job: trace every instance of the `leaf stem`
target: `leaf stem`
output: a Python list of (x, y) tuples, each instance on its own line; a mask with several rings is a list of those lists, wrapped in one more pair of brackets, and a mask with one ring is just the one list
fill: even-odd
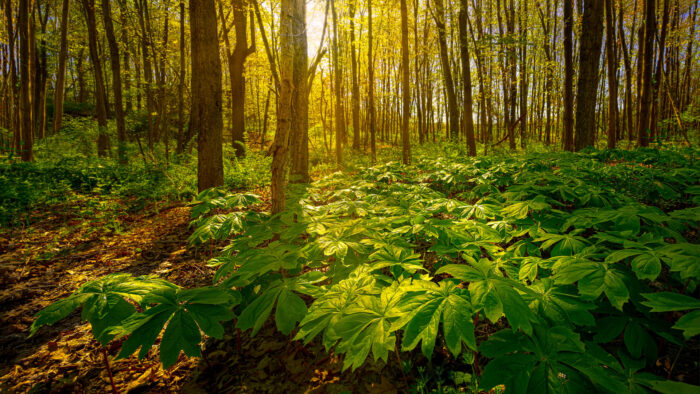
[(113, 375), (109, 361), (107, 352), (105, 347), (101, 345), (101, 352), (102, 352), (106, 370), (107, 370), (113, 394), (118, 394), (118, 391), (116, 387), (114, 382)]

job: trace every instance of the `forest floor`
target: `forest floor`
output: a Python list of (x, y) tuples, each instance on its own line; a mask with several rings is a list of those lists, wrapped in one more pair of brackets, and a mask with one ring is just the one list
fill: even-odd
[(136, 213), (124, 213), (108, 222), (79, 214), (89, 201), (83, 199), (36, 212), (30, 227), (0, 230), (0, 392), (111, 392), (103, 351), (108, 354), (115, 385), (120, 392), (341, 392), (350, 388), (371, 392), (395, 392), (394, 382), (406, 382), (399, 376), (382, 375), (383, 364), (370, 363), (358, 371), (341, 373), (342, 361), (326, 352), (320, 344), (312, 343), (305, 347), (289, 341), (270, 324), (252, 339), (248, 332), (238, 335), (231, 328), (223, 341), (208, 340), (204, 348), (204, 360), (181, 356), (177, 364), (166, 370), (162, 369), (157, 352), (153, 349), (141, 362), (135, 357), (114, 361), (120, 347), (120, 341), (112, 342), (104, 351), (93, 338), (88, 322), (82, 322), (77, 311), (54, 326), (42, 328), (34, 337), (27, 339), (34, 314), (51, 303), (67, 296), (85, 282), (111, 273), (124, 272), (139, 275), (153, 274), (184, 287), (208, 285), (215, 271), (205, 263), (216, 250), (216, 245), (193, 247), (188, 244), (190, 215), (188, 207), (181, 204), (153, 204)]

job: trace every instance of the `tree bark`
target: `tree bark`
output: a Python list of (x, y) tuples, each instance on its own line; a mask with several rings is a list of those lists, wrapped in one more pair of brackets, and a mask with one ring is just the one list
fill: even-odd
[(223, 124), (222, 109), (221, 62), (219, 56), (219, 51), (216, 13), (214, 0), (190, 0), (189, 5), (190, 21), (192, 66), (191, 87), (192, 94), (190, 127), (198, 134), (198, 188), (200, 192), (209, 188), (223, 185), (223, 168), (222, 135)]
[(459, 117), (455, 90), (448, 53), (446, 38), (446, 29), (444, 19), (445, 10), (442, 0), (433, 0), (435, 7), (433, 15), (438, 32), (438, 38), (440, 57), (444, 82), (447, 98), (449, 121), (449, 135), (451, 140), (456, 141), (459, 137)]
[(98, 137), (97, 144), (98, 156), (104, 157), (109, 155), (109, 136), (107, 133), (107, 114), (105, 98), (105, 87), (102, 68), (101, 59), (99, 55), (97, 43), (98, 38), (97, 33), (95, 15), (95, 4), (94, 0), (83, 0), (83, 3), (88, 31), (88, 45), (94, 73), (95, 83), (96, 109), (98, 126)]
[(644, 26), (644, 39), (641, 59), (642, 67), (642, 72), (639, 77), (641, 81), (640, 107), (638, 117), (637, 144), (641, 147), (646, 147), (649, 143), (649, 135), (651, 112), (651, 105), (653, 97), (652, 87), (652, 83), (653, 43), (656, 31), (655, 20), (655, 0), (644, 0), (645, 15)]
[(369, 99), (368, 103), (369, 119), (370, 143), (372, 160), (373, 165), (376, 161), (376, 127), (374, 95), (374, 70), (373, 51), (372, 8), (372, 0), (367, 0), (368, 14), (368, 51), (367, 55), (368, 59), (367, 65), (368, 71), (368, 93)]
[(126, 137), (125, 118), (122, 95), (121, 71), (119, 49), (114, 30), (112, 20), (110, 4), (110, 0), (102, 0), (103, 21), (106, 35), (109, 47), (112, 73), (114, 102), (114, 109), (116, 121), (118, 144), (118, 155), (120, 163), (125, 164), (127, 160), (126, 155)]
[[(277, 129), (271, 149), (273, 157), (271, 169), (271, 182), (272, 214), (280, 213), (285, 207), (288, 166), (288, 156), (290, 148), (290, 140), (296, 132), (294, 128), (294, 117), (298, 111), (299, 96), (307, 92), (298, 90), (295, 82), (306, 83), (306, 64), (304, 64), (303, 73), (298, 72), (300, 59), (306, 56), (306, 35), (295, 36), (305, 27), (305, 0), (282, 0), (280, 8), (280, 91), (277, 115)], [(303, 74), (303, 82), (299, 79), (302, 75)]]
[(67, 53), (67, 34), (69, 22), (69, 16), (70, 0), (62, 0), (62, 10), (60, 34), (60, 45), (58, 67), (56, 78), (56, 82), (54, 104), (53, 127), (53, 133), (57, 134), (62, 125), (63, 109), (65, 76)]
[(330, 0), (331, 2), (333, 24), (332, 57), (333, 68), (335, 83), (334, 89), (336, 98), (335, 103), (336, 146), (336, 160), (338, 167), (342, 167), (342, 144), (345, 134), (345, 124), (342, 94), (342, 71), (340, 66), (339, 57), (338, 26), (337, 9), (336, 11), (335, 0)]
[(402, 151), (402, 162), (409, 165), (411, 160), (409, 126), (410, 116), (410, 92), (409, 73), (408, 32), (408, 21), (407, 0), (401, 0), (401, 52), (402, 62), (401, 66), (402, 72), (402, 120), (401, 129)]
[(30, 41), (29, 43), (30, 6), (28, 0), (19, 0), (19, 12), (18, 25), (20, 45), (19, 53), (20, 59), (19, 72), (20, 70), (20, 98), (19, 111), (20, 115), (21, 155), (22, 161), (28, 162), (33, 160), (33, 131), (31, 113), (31, 81), (29, 63)]
[(608, 149), (614, 149), (616, 144), (617, 132), (618, 111), (617, 102), (618, 96), (617, 89), (618, 85), (617, 74), (617, 56), (615, 46), (615, 25), (613, 17), (614, 13), (613, 0), (605, 0), (606, 18), (606, 43), (608, 79), (608, 116), (607, 145)]
[(604, 0), (587, 0), (584, 5), (584, 9), (582, 21), (579, 57), (579, 75), (577, 87), (577, 98), (575, 126), (575, 150), (578, 151), (586, 147), (594, 145), (594, 137), (596, 129), (595, 117), (600, 55), (602, 44), (602, 36), (603, 10)]
[(463, 95), (464, 117), (467, 149), (469, 156), (476, 156), (476, 145), (474, 133), (472, 93), (472, 88), (470, 62), (468, 46), (467, 23), (467, 17), (468, 9), (467, 0), (460, 0), (459, 21), (459, 37), (462, 68), (463, 87), (464, 91)]

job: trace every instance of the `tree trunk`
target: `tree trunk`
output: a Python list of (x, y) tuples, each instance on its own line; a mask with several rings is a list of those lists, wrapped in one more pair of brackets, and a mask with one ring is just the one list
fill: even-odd
[(577, 98), (575, 126), (575, 150), (578, 151), (586, 147), (594, 145), (594, 137), (596, 129), (595, 117), (600, 55), (602, 43), (602, 36), (603, 10), (604, 0), (587, 0), (584, 5), (584, 11), (582, 21), (582, 28), (579, 56), (579, 75), (577, 87)]
[(57, 134), (62, 125), (63, 110), (64, 92), (65, 76), (67, 52), (67, 34), (69, 22), (69, 16), (70, 0), (63, 0), (62, 3), (61, 29), (60, 34), (60, 47), (57, 73), (56, 78), (56, 82), (54, 104), (53, 127), (53, 133)]
[(176, 151), (177, 154), (182, 154), (184, 151), (185, 140), (184, 127), (185, 122), (184, 117), (184, 105), (186, 68), (185, 61), (185, 4), (184, 0), (181, 0), (179, 4), (180, 18), (180, 37), (179, 60), (178, 108), (178, 129)]
[(639, 77), (641, 81), (640, 105), (637, 135), (637, 142), (639, 147), (646, 147), (649, 143), (649, 135), (651, 111), (651, 105), (653, 97), (652, 85), (653, 42), (656, 31), (655, 20), (655, 0), (644, 0), (645, 13), (644, 28), (644, 39), (641, 56), (642, 72)]
[(409, 73), (408, 32), (408, 21), (407, 0), (401, 0), (401, 53), (402, 61), (401, 65), (402, 75), (402, 118), (401, 129), (402, 151), (402, 162), (409, 165), (411, 160), (409, 126), (410, 116), (410, 92)]
[(334, 85), (336, 99), (335, 104), (336, 145), (336, 160), (338, 167), (342, 166), (342, 141), (344, 140), (345, 132), (345, 125), (342, 95), (342, 72), (339, 60), (338, 25), (337, 14), (335, 4), (335, 0), (330, 0), (331, 2), (333, 25), (332, 55), (333, 69), (335, 81), (335, 87)]
[(617, 87), (618, 83), (617, 76), (617, 56), (615, 46), (615, 25), (613, 17), (614, 13), (613, 0), (605, 0), (606, 18), (606, 42), (608, 78), (608, 113), (607, 148), (614, 149), (616, 144), (618, 115), (617, 98)]
[(359, 150), (360, 146), (360, 106), (358, 74), (358, 70), (356, 50), (355, 33), (355, 26), (354, 22), (355, 16), (356, 0), (350, 0), (348, 6), (348, 15), (350, 22), (350, 36), (351, 68), (352, 95), (351, 99), (353, 132), (353, 139), (352, 148), (355, 150)]
[(564, 82), (563, 135), (563, 149), (569, 151), (573, 151), (573, 132), (574, 128), (573, 109), (573, 80), (574, 76), (573, 63), (573, 47), (572, 43), (573, 39), (573, 0), (564, 0)]
[(103, 17), (103, 21), (110, 52), (110, 59), (112, 71), (114, 102), (114, 109), (116, 121), (118, 144), (118, 155), (120, 163), (125, 164), (127, 160), (126, 155), (126, 138), (125, 117), (123, 105), (119, 48), (114, 32), (111, 13), (110, 0), (103, 0), (102, 5)]
[(192, 95), (190, 127), (198, 134), (198, 188), (200, 192), (209, 188), (223, 185), (222, 131), (223, 127), (222, 109), (221, 62), (219, 56), (219, 51), (216, 13), (214, 0), (190, 0), (189, 5), (190, 20), (192, 69), (191, 86)]
[(152, 85), (153, 77), (151, 59), (149, 54), (150, 50), (150, 33), (148, 13), (148, 2), (145, 0), (135, 0), (141, 33), (141, 51), (143, 66), (143, 76), (144, 74), (143, 88), (146, 98), (147, 121), (148, 127), (148, 142), (149, 150), (153, 151), (153, 147), (155, 136), (155, 127), (152, 114), (156, 111), (153, 96)]
[(473, 114), (471, 73), (470, 66), (470, 62), (468, 46), (467, 23), (467, 17), (468, 9), (467, 0), (460, 0), (459, 21), (459, 37), (462, 68), (463, 87), (464, 91), (463, 95), (464, 117), (466, 137), (467, 148), (469, 156), (476, 156), (476, 144), (474, 134)]
[(441, 63), (444, 82), (447, 98), (449, 121), (449, 135), (451, 140), (456, 141), (459, 137), (459, 117), (455, 90), (448, 53), (446, 38), (446, 32), (444, 19), (445, 11), (442, 0), (433, 0), (435, 7), (433, 15), (438, 31), (438, 39)]
[(97, 42), (98, 38), (97, 33), (95, 17), (95, 4), (94, 0), (83, 0), (83, 3), (88, 31), (88, 43), (91, 61), (93, 66), (95, 81), (96, 110), (97, 114), (98, 130), (97, 150), (100, 157), (108, 156), (109, 152), (109, 137), (107, 133), (107, 114), (105, 98), (105, 88), (102, 70), (101, 57), (99, 56)]
[(368, 59), (367, 65), (368, 71), (368, 89), (369, 103), (368, 101), (370, 141), (372, 161), (373, 165), (376, 161), (376, 130), (375, 125), (376, 121), (375, 116), (374, 89), (374, 64), (372, 50), (373, 50), (372, 9), (372, 0), (367, 0), (368, 14), (368, 51), (367, 55)]
[(29, 57), (30, 47), (29, 36), (30, 12), (28, 0), (19, 0), (19, 16), (18, 25), (20, 45), (19, 53), (20, 59), (19, 72), (20, 70), (20, 102), (19, 106), (21, 139), (21, 155), (22, 161), (28, 162), (33, 160), (33, 131), (31, 115), (31, 81), (29, 65)]
[(650, 121), (650, 139), (656, 139), (656, 134), (659, 115), (661, 82), (663, 77), (663, 64), (667, 31), (667, 27), (669, 18), (669, 0), (663, 0), (663, 6), (662, 21), (660, 39), (658, 36), (658, 58), (654, 77), (652, 80), (653, 92), (652, 105), (652, 109)]
[(296, 83), (306, 84), (306, 63), (301, 68), (301, 59), (306, 60), (305, 11), (305, 0), (282, 0), (280, 11), (280, 90), (277, 118), (277, 129), (272, 147), (273, 160), (271, 170), (271, 181), (272, 213), (277, 214), (284, 210), (286, 201), (286, 181), (288, 169), (288, 153), (290, 149), (290, 140), (300, 130), (295, 130), (295, 123), (294, 118), (300, 109), (298, 105), (300, 96), (307, 92), (298, 89)]

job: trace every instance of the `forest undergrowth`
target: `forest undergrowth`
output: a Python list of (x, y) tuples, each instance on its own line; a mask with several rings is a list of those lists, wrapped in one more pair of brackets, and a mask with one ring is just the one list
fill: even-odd
[[(81, 285), (73, 294), (41, 311), (31, 329), (34, 346), (50, 357), (70, 344), (76, 326), (86, 349), (72, 348), (71, 358), (82, 352), (93, 355), (92, 378), (79, 368), (60, 368), (66, 359), (56, 361), (54, 375), (32, 382), (39, 391), (51, 391), (58, 384), (85, 389), (93, 379), (107, 386), (99, 348), (72, 310), (82, 307), (82, 318), (90, 323), (93, 336), (105, 347), (120, 391), (141, 377), (139, 389), (156, 390), (178, 368), (197, 371), (180, 384), (209, 391), (415, 391), (536, 391), (546, 386), (553, 391), (660, 392), (692, 392), (697, 389), (700, 315), (697, 284), (700, 273), (698, 234), (700, 191), (696, 148), (591, 151), (580, 153), (536, 153), (469, 158), (453, 144), (419, 150), (411, 167), (392, 162), (371, 167), (359, 166), (323, 177), (310, 185), (292, 185), (287, 211), (270, 218), (266, 196), (214, 188), (202, 193), (191, 203), (191, 230), (182, 228), (187, 208), (179, 208), (178, 248), (185, 247), (185, 237), (200, 255), (188, 257), (198, 269), (177, 262), (172, 269), (194, 280), (181, 280), (154, 270), (133, 270), (119, 264), (74, 278), (69, 287), (24, 312), (16, 335), (28, 334), (29, 315)], [(2, 378), (3, 387), (18, 387), (32, 362), (24, 359)], [(180, 351), (189, 356), (204, 356), (198, 367)], [(49, 331), (41, 326), (69, 317)], [(129, 255), (124, 259), (131, 266), (142, 261)], [(140, 348), (141, 363), (130, 356)], [(48, 262), (68, 257), (60, 253)], [(171, 260), (158, 254), (156, 261)]]

